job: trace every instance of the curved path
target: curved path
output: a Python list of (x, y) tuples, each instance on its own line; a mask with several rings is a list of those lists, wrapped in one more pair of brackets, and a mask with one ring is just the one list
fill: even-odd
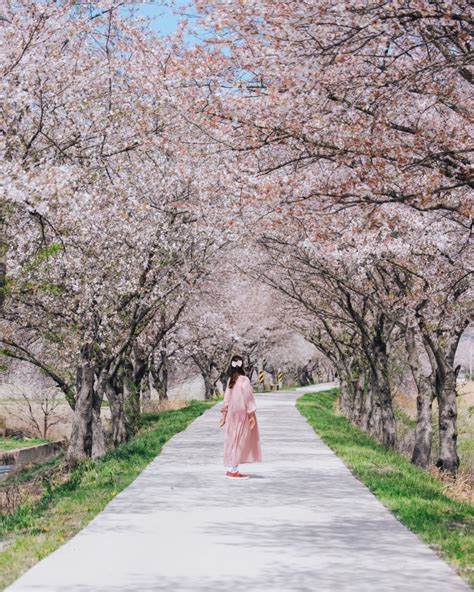
[(222, 465), (222, 431), (217, 428), (220, 404), (211, 409), (165, 445), (161, 454), (152, 461), (132, 484), (115, 497), (82, 531), (19, 578), (7, 591), (77, 592), (150, 591), (229, 592), (291, 591), (326, 592), (466, 592), (471, 589), (430, 548), (398, 522), (317, 436), (294, 406), (300, 392), (256, 395), (264, 463), (244, 466), (253, 478), (247, 481), (235, 482), (225, 478)]

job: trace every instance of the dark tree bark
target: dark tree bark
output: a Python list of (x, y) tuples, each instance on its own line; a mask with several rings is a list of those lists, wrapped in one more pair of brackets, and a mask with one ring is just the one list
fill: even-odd
[(207, 355), (201, 352), (192, 355), (193, 360), (198, 368), (203, 379), (205, 392), (204, 393), (205, 400), (211, 399), (214, 394), (216, 388), (216, 384), (219, 378), (218, 370), (213, 361)]
[(298, 384), (301, 386), (307, 386), (311, 384), (312, 384), (312, 377), (309, 371), (307, 366), (299, 366), (297, 369), (297, 376)]
[(125, 418), (126, 440), (128, 441), (137, 431), (140, 425), (140, 389), (142, 376), (142, 370), (140, 366), (135, 367), (131, 360), (127, 359), (123, 362), (122, 371), (123, 375), (122, 386), (122, 393)]
[(360, 360), (354, 363), (349, 376), (341, 374), (344, 379), (344, 383), (348, 383), (351, 392), (352, 402), (349, 418), (352, 422), (366, 431), (368, 430), (368, 421), (370, 408), (367, 404), (368, 396), (368, 388), (366, 371)]
[(339, 402), (340, 409), (344, 416), (352, 420), (353, 420), (354, 416), (354, 408), (355, 398), (354, 393), (352, 387), (352, 382), (345, 373), (343, 369), (339, 369), (338, 372), (341, 377), (344, 377), (342, 381), (341, 380)]
[(127, 440), (127, 432), (125, 412), (123, 403), (121, 379), (108, 376), (105, 376), (103, 385), (108, 402), (111, 414), (112, 430), (112, 442), (115, 447)]
[(454, 358), (461, 335), (468, 323), (467, 319), (457, 327), (449, 332), (432, 332), (420, 314), (418, 318), (420, 328), (426, 348), (431, 351), (431, 356), (436, 369), (435, 390), (438, 403), (439, 451), (436, 466), (442, 470), (456, 475), (459, 465), (459, 458), (457, 448), (457, 403), (456, 382), (458, 369), (454, 368)]
[(67, 461), (73, 466), (80, 460), (87, 457), (97, 458), (105, 454), (105, 439), (100, 414), (102, 398), (95, 388), (95, 368), (88, 354), (89, 348), (85, 347), (82, 352), (83, 362), (77, 371), (76, 382), (76, 399), (71, 432), (67, 453)]
[(7, 240), (6, 236), (7, 224), (7, 204), (4, 199), (0, 198), (0, 311), (3, 308), (5, 299), (6, 281), (6, 269), (7, 247)]
[(351, 421), (358, 425), (361, 423), (361, 407), (363, 392), (359, 389), (360, 375), (359, 366), (356, 361), (348, 357), (344, 357), (343, 359), (337, 360), (336, 365), (337, 371), (340, 378), (340, 408), (343, 414)]
[(168, 362), (168, 357), (166, 349), (162, 348), (160, 352), (160, 361), (161, 377), (160, 375), (161, 388), (159, 394), (160, 400), (168, 400), (168, 383), (169, 379)]
[(210, 378), (209, 374), (205, 373), (207, 374), (203, 374), (204, 385), (205, 389), (205, 400), (208, 400), (212, 398), (213, 392), (212, 382)]
[(432, 443), (432, 405), (434, 394), (434, 387), (433, 372), (428, 376), (424, 375), (420, 366), (419, 360), (420, 356), (416, 344), (416, 336), (415, 329), (408, 327), (405, 332), (405, 339), (408, 362), (417, 390), (417, 416), (415, 432), (415, 441), (411, 461), (415, 465), (425, 468), (429, 466), (431, 457)]
[(431, 386), (424, 383), (419, 389), (417, 395), (417, 416), (415, 432), (415, 441), (411, 461), (415, 465), (425, 468), (429, 466), (430, 462), (432, 445), (432, 406), (433, 396)]
[(142, 382), (142, 386), (140, 396), (141, 401), (142, 405), (142, 411), (146, 404), (151, 400), (151, 386), (150, 384), (152, 375), (151, 373), (151, 369), (149, 368)]
[(359, 331), (363, 353), (366, 360), (368, 379), (367, 397), (364, 402), (363, 424), (368, 433), (387, 446), (395, 446), (396, 436), (395, 416), (393, 412), (391, 388), (389, 377), (389, 357), (387, 347), (387, 335), (391, 332), (387, 325), (387, 319), (384, 313), (375, 310), (364, 316), (354, 305), (350, 293), (346, 292), (347, 309)]
[(168, 380), (169, 374), (168, 363), (168, 354), (165, 348), (160, 349), (159, 363), (152, 363), (150, 369), (153, 381), (153, 385), (159, 396), (159, 401), (166, 401), (168, 398)]
[(435, 465), (441, 469), (450, 473), (455, 474), (459, 467), (459, 458), (457, 450), (457, 421), (456, 378), (455, 374), (451, 369), (447, 369), (441, 382), (439, 388), (438, 395), (439, 417), (438, 421), (440, 438), (439, 445), (439, 455)]

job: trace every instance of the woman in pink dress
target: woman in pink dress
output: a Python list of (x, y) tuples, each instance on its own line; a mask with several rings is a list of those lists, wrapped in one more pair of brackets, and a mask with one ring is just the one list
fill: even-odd
[(251, 382), (243, 370), (243, 358), (235, 354), (231, 360), (228, 372), (228, 379), (221, 411), (220, 427), (225, 425), (224, 446), (224, 463), (227, 468), (226, 477), (233, 479), (248, 479), (249, 475), (243, 474), (238, 471), (238, 464), (244, 463), (262, 462), (258, 425), (256, 415), (256, 405)]

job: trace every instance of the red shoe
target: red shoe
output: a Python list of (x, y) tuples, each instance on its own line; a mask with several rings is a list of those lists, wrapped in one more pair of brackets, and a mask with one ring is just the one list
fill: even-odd
[(239, 472), (238, 471), (234, 472), (227, 471), (226, 476), (227, 478), (236, 479), (249, 479), (249, 475), (243, 474)]

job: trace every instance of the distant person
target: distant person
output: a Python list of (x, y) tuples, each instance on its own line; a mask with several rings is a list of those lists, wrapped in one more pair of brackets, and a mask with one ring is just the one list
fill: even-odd
[(256, 415), (256, 407), (252, 384), (243, 369), (243, 358), (235, 354), (231, 360), (228, 372), (228, 379), (221, 411), (220, 427), (226, 425), (224, 439), (224, 463), (227, 468), (226, 477), (237, 480), (248, 479), (249, 475), (243, 474), (238, 471), (239, 463), (248, 463), (261, 462), (261, 451), (258, 426)]

